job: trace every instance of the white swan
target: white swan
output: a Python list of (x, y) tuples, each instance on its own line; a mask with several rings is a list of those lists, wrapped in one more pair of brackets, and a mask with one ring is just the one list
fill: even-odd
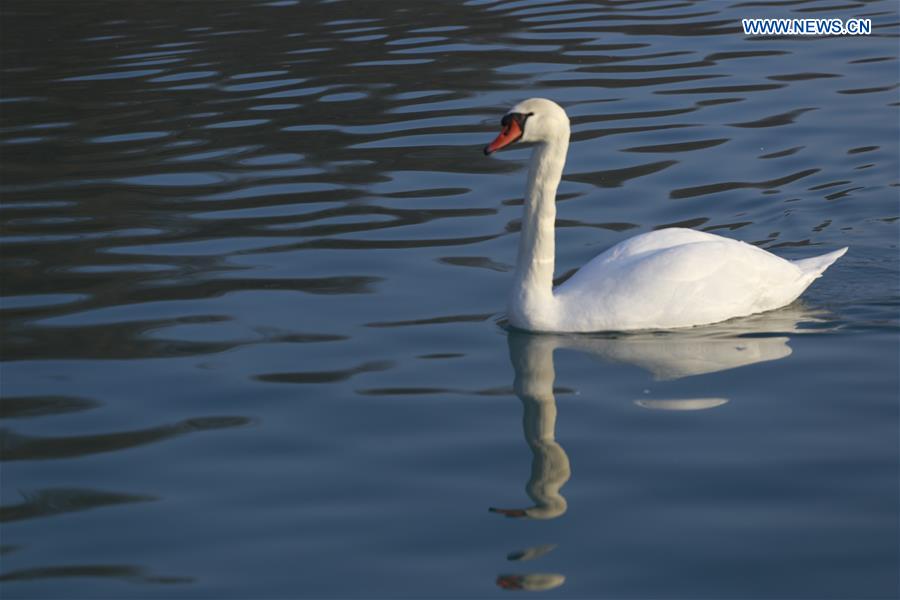
[(582, 332), (613, 330), (668, 329), (702, 325), (776, 309), (793, 302), (825, 269), (846, 252), (847, 248), (804, 260), (788, 261), (755, 246), (708, 233), (680, 228), (669, 228), (642, 234), (621, 242), (594, 258), (557, 289), (552, 288), (555, 254), (555, 194), (562, 175), (570, 137), (569, 120), (563, 108), (548, 99), (536, 98), (517, 103), (502, 119), (502, 132), (484, 150), (486, 155), (519, 141), (536, 143), (529, 170), (514, 286), (509, 302), (508, 317), (514, 327), (533, 331)]

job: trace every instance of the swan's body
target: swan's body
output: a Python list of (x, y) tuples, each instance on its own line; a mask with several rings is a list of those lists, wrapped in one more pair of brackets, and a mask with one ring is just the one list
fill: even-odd
[(562, 108), (547, 99), (529, 99), (517, 105), (504, 118), (504, 131), (484, 150), (487, 154), (518, 141), (537, 142), (530, 164), (514, 286), (508, 304), (508, 318), (514, 327), (534, 331), (573, 332), (680, 328), (713, 323), (783, 307), (794, 301), (825, 269), (846, 252), (847, 248), (804, 260), (788, 261), (755, 246), (712, 234), (681, 228), (663, 229), (639, 235), (615, 245), (583, 266), (575, 275), (554, 290), (552, 285), (555, 256), (555, 196), (565, 161), (569, 139), (569, 120)]

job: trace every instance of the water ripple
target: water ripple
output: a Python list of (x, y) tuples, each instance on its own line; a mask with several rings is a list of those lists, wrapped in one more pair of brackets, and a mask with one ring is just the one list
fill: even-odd
[[(11, 596), (124, 595), (126, 583), (191, 585), (182, 596), (359, 596), (359, 581), (376, 581), (375, 595), (478, 597), (497, 584), (506, 589), (560, 589), (570, 596), (723, 596), (749, 563), (757, 589), (787, 596), (890, 595), (897, 555), (874, 548), (897, 513), (882, 485), (897, 466), (872, 449), (895, 436), (896, 411), (872, 398), (896, 387), (898, 182), (896, 2), (767, 1), (755, 2), (521, 0), (367, 3), (264, 0), (248, 3), (114, 3), (84, 0), (72, 11), (52, 3), (9, 2), (3, 7), (0, 77), (0, 357), (2, 396), (4, 585)], [(517, 146), (486, 159), (481, 152), (511, 104), (530, 96), (552, 97), (568, 110), (574, 131), (557, 207), (557, 285), (595, 255), (631, 235), (668, 226), (693, 227), (764, 246), (792, 259), (848, 245), (852, 250), (804, 298), (828, 318), (796, 305), (760, 324), (742, 322), (684, 338), (691, 351), (725, 347), (741, 354), (769, 343), (780, 359), (673, 383), (620, 364), (583, 361), (568, 347), (557, 353), (559, 442), (573, 453), (573, 486), (566, 520), (542, 523), (559, 540), (501, 542), (509, 532), (527, 533), (516, 520), (488, 520), (489, 497), (520, 493), (533, 448), (523, 442), (516, 396), (502, 312), (515, 269), (528, 150)], [(746, 37), (739, 30), (744, 16), (848, 18), (872, 17), (875, 35), (849, 37)], [(610, 348), (635, 342), (664, 364), (673, 336), (649, 333), (637, 340), (603, 337)], [(738, 558), (721, 541), (747, 539)], [(670, 566), (647, 579), (647, 559)], [(633, 526), (654, 514), (649, 538)], [(605, 569), (588, 568), (577, 556), (596, 556)], [(803, 467), (803, 491), (785, 476)], [(508, 556), (522, 569), (498, 576)], [(603, 529), (603, 540), (570, 533)], [(296, 559), (309, 567), (297, 580)]]

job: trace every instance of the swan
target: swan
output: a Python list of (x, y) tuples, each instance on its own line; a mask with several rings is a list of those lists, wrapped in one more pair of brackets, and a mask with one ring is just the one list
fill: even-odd
[(793, 302), (827, 268), (847, 251), (847, 247), (815, 257), (790, 262), (758, 247), (712, 234), (684, 228), (668, 228), (641, 234), (617, 244), (594, 258), (554, 290), (552, 286), (555, 256), (555, 194), (561, 178), (569, 143), (570, 129), (568, 116), (560, 106), (549, 99), (531, 98), (516, 105), (501, 119), (501, 132), (484, 150), (485, 156), (518, 142), (536, 142), (530, 161), (514, 284), (506, 313), (513, 327), (536, 332), (585, 332), (683, 328), (714, 323), (780, 308)]

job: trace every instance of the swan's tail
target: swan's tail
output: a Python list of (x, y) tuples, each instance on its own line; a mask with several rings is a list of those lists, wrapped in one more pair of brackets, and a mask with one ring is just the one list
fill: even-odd
[(792, 261), (792, 263), (801, 269), (805, 275), (809, 276), (810, 280), (820, 277), (825, 270), (830, 266), (839, 258), (847, 252), (848, 246), (838, 250), (822, 255), (809, 258)]

